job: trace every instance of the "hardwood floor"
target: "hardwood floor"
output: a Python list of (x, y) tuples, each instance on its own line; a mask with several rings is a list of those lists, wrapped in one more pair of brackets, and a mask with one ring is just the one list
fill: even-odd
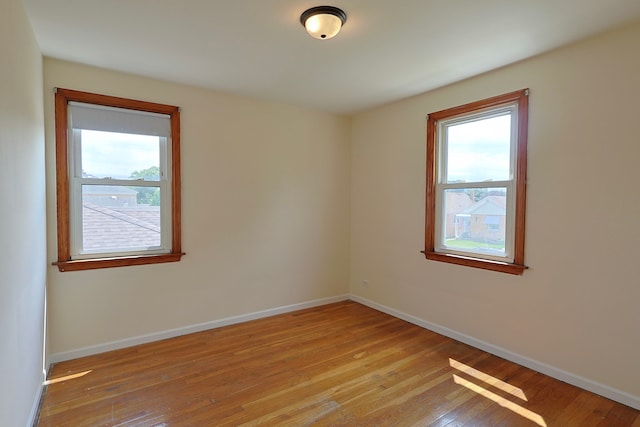
[(300, 426), (537, 426), (640, 426), (640, 412), (356, 303), (348, 301), (295, 312), (60, 363), (51, 368), (38, 426), (236, 426), (267, 425)]

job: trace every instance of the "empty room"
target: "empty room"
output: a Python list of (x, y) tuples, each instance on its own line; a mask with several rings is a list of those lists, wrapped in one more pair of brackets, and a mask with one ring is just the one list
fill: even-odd
[(640, 426), (640, 283), (636, 267), (640, 229), (638, 101), (640, 97), (640, 2), (629, 0), (506, 1), (365, 0), (322, 3), (298, 0), (186, 1), (2, 0), (0, 34), (0, 237), (0, 426), (237, 426), (241, 425), (332, 426)]

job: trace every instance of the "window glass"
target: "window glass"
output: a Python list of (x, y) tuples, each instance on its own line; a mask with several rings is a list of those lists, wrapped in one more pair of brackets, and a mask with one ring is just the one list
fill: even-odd
[[(93, 107), (82, 104), (82, 108), (74, 105), (72, 121), (73, 148), (72, 152), (75, 156), (72, 187), (81, 189), (81, 194), (71, 193), (72, 206), (71, 217), (73, 223), (72, 258), (80, 258), (169, 251), (170, 210), (160, 202), (170, 195), (163, 159), (167, 158), (166, 147), (166, 137), (145, 134), (157, 131), (149, 123), (161, 130), (170, 128), (163, 122), (169, 122), (169, 116), (141, 114), (132, 110)], [(106, 129), (126, 129), (130, 133), (114, 132)], [(84, 129), (77, 126), (86, 126), (103, 130)], [(127, 185), (135, 180), (136, 186)], [(138, 128), (138, 119), (142, 119)]]
[(506, 114), (495, 117), (484, 118), (466, 122), (453, 124), (446, 126), (446, 152), (447, 156), (446, 171), (446, 182), (472, 182), (509, 180), (510, 174), (511, 114)]
[(443, 216), (442, 239), (444, 248), (455, 251), (473, 253), (482, 253), (501, 257), (505, 256), (505, 248), (507, 224), (507, 188), (463, 188), (452, 190), (446, 190), (444, 199)]
[(139, 179), (159, 181), (160, 177), (160, 138), (156, 136), (118, 133), (101, 131), (81, 130), (81, 161), (80, 170), (84, 178), (93, 178)]
[[(161, 215), (159, 203), (155, 205), (143, 204), (138, 203), (139, 188), (131, 186), (91, 185), (82, 185), (82, 247), (84, 253), (101, 252), (116, 252), (143, 251), (157, 249), (161, 247)], [(159, 201), (159, 187), (143, 187), (157, 192)]]

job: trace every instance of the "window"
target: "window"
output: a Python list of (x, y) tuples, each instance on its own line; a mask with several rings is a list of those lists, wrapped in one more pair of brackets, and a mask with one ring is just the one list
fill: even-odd
[(63, 89), (56, 89), (55, 99), (58, 259), (56, 263), (60, 271), (68, 271), (180, 261), (181, 255), (180, 174), (180, 128), (178, 107)]
[(524, 259), (525, 204), (528, 107), (528, 90), (526, 89), (429, 114), (427, 122), (427, 172), (425, 246), (424, 254), (428, 259), (521, 275), (525, 268)]

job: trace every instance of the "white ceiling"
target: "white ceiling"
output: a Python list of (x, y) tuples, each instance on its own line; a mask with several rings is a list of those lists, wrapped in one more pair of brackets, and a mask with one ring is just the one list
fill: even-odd
[[(228, 92), (347, 114), (433, 89), (540, 53), (640, 18), (640, 1), (635, 0), (218, 0), (24, 0), (42, 52), (46, 56)], [(307, 35), (298, 18), (307, 8), (325, 4), (341, 7), (349, 16), (339, 36), (330, 40), (316, 40)]]

